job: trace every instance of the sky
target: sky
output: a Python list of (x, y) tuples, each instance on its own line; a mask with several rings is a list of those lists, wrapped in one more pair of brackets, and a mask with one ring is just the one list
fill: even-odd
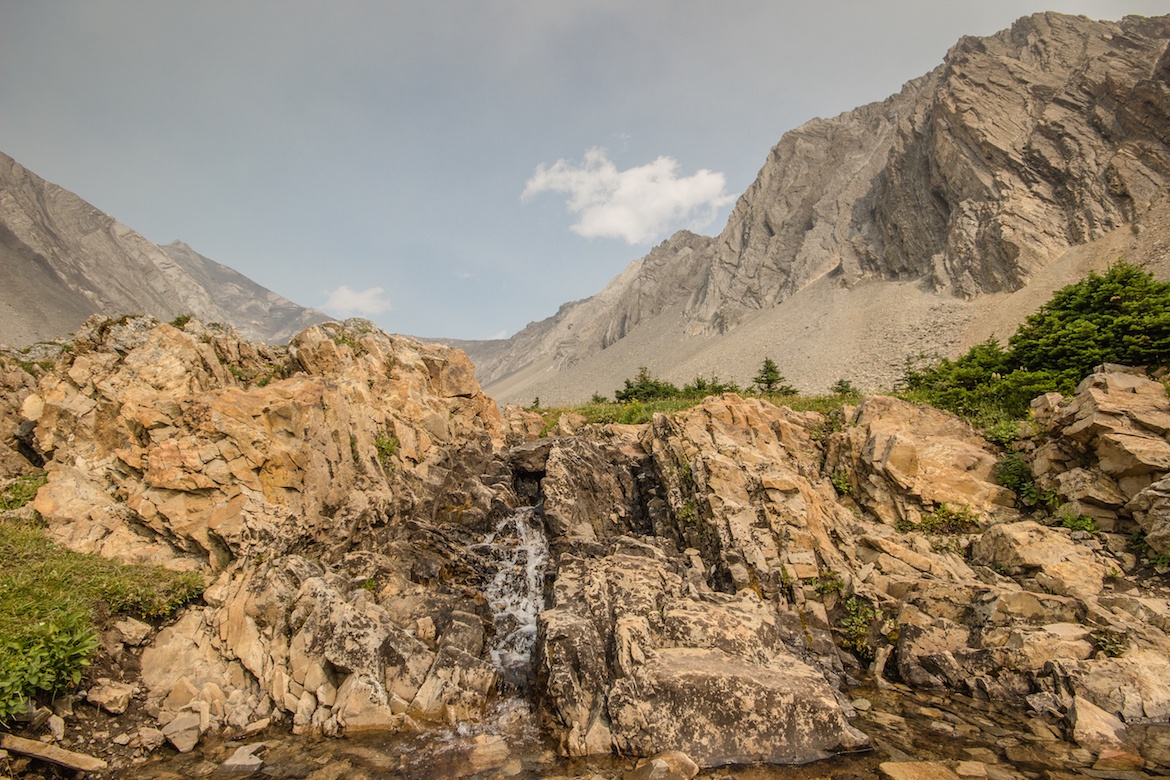
[(1166, 0), (825, 0), (815, 3), (793, 0), (512, 0), (198, 0), (0, 0), (0, 150), (161, 245), (177, 239), (300, 304), (340, 317), (365, 316), (390, 332), (463, 339), (500, 338), (555, 313), (560, 304), (594, 295), (616, 274), (679, 228), (716, 235), (782, 134), (815, 117), (828, 117), (886, 97), (939, 64), (949, 48), (963, 35), (990, 35), (1029, 13), (1051, 10), (1103, 19), (1170, 13)]

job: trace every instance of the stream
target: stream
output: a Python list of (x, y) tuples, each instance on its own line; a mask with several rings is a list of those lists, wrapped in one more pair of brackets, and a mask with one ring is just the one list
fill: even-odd
[[(533, 660), (539, 614), (543, 607), (549, 552), (538, 509), (525, 507), (505, 517), (475, 550), (494, 564), (496, 572), (484, 587), (484, 594), (494, 613), (494, 632), (487, 650), (500, 675), (499, 694), (482, 722), (415, 734), (368, 734), (342, 739), (298, 737), (289, 733), (287, 724), (271, 729), (247, 745), (263, 740), (261, 776), (276, 779), (454, 780), (458, 778), (586, 778), (595, 779), (623, 778), (637, 761), (608, 755), (572, 760), (557, 756), (553, 746), (541, 733), (532, 701), (535, 667)], [(1157, 777), (1146, 773), (1093, 772), (1093, 755), (1062, 738), (1060, 724), (955, 694), (933, 694), (870, 679), (848, 693), (859, 713), (854, 725), (871, 737), (875, 749), (802, 766), (735, 766), (702, 771), (698, 777), (746, 780), (856, 780), (880, 777), (877, 767), (883, 761), (969, 761), (992, 780), (1086, 776), (1130, 778)], [(136, 780), (167, 780), (225, 775), (223, 763), (246, 742), (208, 738), (190, 755), (167, 753), (118, 776)], [(1133, 727), (1147, 757), (1170, 766), (1170, 724)]]

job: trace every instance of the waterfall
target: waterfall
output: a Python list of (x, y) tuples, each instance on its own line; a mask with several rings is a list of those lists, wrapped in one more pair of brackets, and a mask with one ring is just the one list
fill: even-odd
[(498, 567), (494, 576), (483, 592), (494, 613), (494, 635), (489, 646), (490, 655), (503, 680), (520, 691), (526, 693), (532, 678), (531, 660), (536, 639), (538, 618), (544, 603), (544, 576), (549, 556), (548, 544), (536, 507), (524, 507), (516, 510), (504, 517), (494, 531), (485, 538), (483, 545)]

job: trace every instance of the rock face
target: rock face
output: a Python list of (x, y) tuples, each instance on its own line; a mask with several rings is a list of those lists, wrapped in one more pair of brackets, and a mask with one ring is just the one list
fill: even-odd
[[(333, 732), (408, 728), (417, 721), (451, 722), (477, 717), (495, 686), (495, 670), (482, 659), (485, 609), (464, 543), (427, 529), (454, 525), (468, 544), (514, 501), (506, 466), (494, 453), (502, 443), (501, 420), (493, 402), (482, 395), (463, 353), (386, 336), (364, 321), (321, 325), (300, 333), (285, 349), (252, 344), (230, 331), (189, 321), (183, 330), (146, 318), (112, 321), (94, 318), (21, 406), (49, 478), (34, 503), (55, 539), (72, 550), (208, 573), (207, 607), (195, 609), (155, 637), (142, 656), (146, 698), (164, 709), (166, 738), (187, 749), (209, 728), (242, 730), (265, 717), (288, 716), (297, 731)], [(432, 627), (427, 640), (415, 636), (422, 619)], [(367, 545), (380, 552), (351, 552)]]
[[(530, 690), (539, 722), (563, 756), (684, 754), (696, 766), (803, 762), (870, 745), (847, 691), (863, 678), (1027, 711), (1081, 745), (1081, 765), (1165, 761), (1141, 729), (1170, 720), (1170, 608), (1162, 592), (1162, 513), (1170, 407), (1164, 386), (1117, 366), (1086, 378), (1073, 398), (1041, 397), (1016, 455), (1031, 462), (1037, 486), (1060, 510), (1022, 515), (1011, 492), (996, 483), (996, 449), (956, 417), (879, 395), (832, 414), (801, 413), (730, 393), (643, 426), (590, 425), (568, 418), (543, 440), (524, 412), (506, 421), (479, 388), (463, 353), (382, 334), (362, 320), (314, 326), (282, 348), (260, 346), (191, 320), (183, 329), (138, 318), (90, 321), (34, 384), (12, 381), (7, 402), (48, 474), (35, 502), (53, 537), (73, 549), (203, 572), (209, 584), (203, 601), (160, 630), (126, 621), (111, 629), (117, 643), (142, 648), (140, 680), (91, 683), (88, 700), (107, 711), (151, 714), (127, 743), (193, 750), (208, 732), (245, 737), (283, 720), (298, 735), (464, 730), (489, 718), (494, 701), (528, 685), (524, 675), (495, 666), (500, 599), (488, 585), (528, 565), (522, 557), (493, 555), (497, 531), (518, 506), (547, 532), (550, 554), (544, 608), (536, 621)], [(482, 760), (498, 767), (508, 760), (503, 738), (482, 734)], [(1085, 531), (1081, 508), (1090, 507), (1104, 532)]]
[[(1019, 290), (1034, 281), (1055, 288), (1078, 278), (1037, 279), (1072, 247), (1103, 239), (1120, 228), (1155, 226), (1165, 234), (1164, 197), (1170, 178), (1170, 18), (1129, 17), (1114, 24), (1048, 13), (1027, 17), (991, 38), (962, 38), (936, 70), (907, 84), (898, 95), (830, 119), (816, 119), (786, 134), (772, 150), (755, 181), (739, 200), (722, 233), (713, 239), (681, 232), (632, 264), (595, 297), (563, 306), (555, 316), (527, 327), (507, 342), (466, 346), (489, 393), (503, 400), (584, 400), (591, 390), (611, 391), (640, 364), (657, 368), (679, 384), (708, 369), (700, 358), (710, 337), (747, 329), (742, 343), (768, 344), (777, 322), (764, 315), (816, 283), (849, 289), (880, 283), (915, 282), (902, 296), (929, 289), (934, 303), (915, 311), (906, 325), (918, 337), (868, 345), (858, 332), (884, 323), (856, 322), (845, 312), (861, 301), (822, 300), (801, 317), (825, 317), (815, 325), (874, 353), (850, 356), (822, 383), (808, 387), (806, 361), (825, 361), (825, 349), (801, 355), (779, 340), (774, 350), (788, 357), (784, 369), (803, 389), (820, 391), (840, 375), (858, 380), (850, 364), (880, 362), (903, 341), (914, 341), (891, 363), (894, 370), (924, 345), (947, 352), (969, 339), (962, 315), (935, 319), (936, 308), (985, 295)], [(766, 353), (758, 351), (736, 363), (724, 349), (722, 361), (704, 356), (726, 378), (747, 381)], [(585, 361), (590, 367), (573, 385), (546, 379), (550, 369), (564, 372)], [(1132, 261), (1163, 258), (1165, 247), (1152, 242), (1126, 254)], [(1012, 328), (1036, 305), (1023, 300), (1005, 313)], [(860, 379), (867, 388), (896, 379), (888, 370)], [(609, 376), (607, 362), (627, 372)], [(609, 361), (588, 360), (607, 349)], [(614, 347), (624, 339), (631, 356)], [(950, 337), (932, 336), (941, 326)]]
[(146, 312), (167, 321), (185, 313), (206, 322), (229, 323), (250, 339), (280, 344), (309, 325), (330, 319), (322, 313), (296, 305), (230, 269), (201, 256), (179, 241), (161, 248), (57, 185), (46, 182), (5, 155), (0, 154), (0, 264), (6, 284), (0, 294), (0, 338), (10, 346), (23, 346), (37, 341), (66, 337), (94, 313), (115, 317)]

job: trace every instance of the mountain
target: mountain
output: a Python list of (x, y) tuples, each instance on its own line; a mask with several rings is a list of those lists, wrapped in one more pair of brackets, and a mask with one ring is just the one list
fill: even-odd
[(788, 379), (803, 391), (822, 391), (842, 377), (866, 389), (888, 387), (901, 375), (906, 359), (922, 354), (953, 354), (993, 334), (1004, 337), (1054, 290), (1122, 256), (1163, 276), (1170, 275), (1170, 53), (1170, 17), (1131, 17), (1109, 23), (1045, 12), (1021, 19), (1009, 29), (985, 38), (963, 37), (933, 72), (907, 83), (897, 95), (829, 119), (815, 119), (784, 135), (768, 156), (755, 182), (743, 193), (719, 237), (679, 232), (632, 264), (596, 296), (563, 305), (553, 317), (531, 324), (505, 342), (465, 343), (488, 394), (502, 401), (578, 401), (613, 390), (645, 364), (657, 375), (681, 383), (702, 374), (748, 383), (766, 355), (775, 358)]
[(222, 322), (232, 324), (248, 339), (282, 343), (307, 326), (330, 319), (326, 314), (296, 305), (225, 266), (205, 258), (178, 241), (161, 248), (72, 193), (35, 175), (6, 155), (0, 154), (0, 271), (5, 281), (0, 293), (0, 342), (15, 346), (65, 336), (96, 312), (112, 316), (145, 312), (167, 321), (186, 312), (205, 322)]

